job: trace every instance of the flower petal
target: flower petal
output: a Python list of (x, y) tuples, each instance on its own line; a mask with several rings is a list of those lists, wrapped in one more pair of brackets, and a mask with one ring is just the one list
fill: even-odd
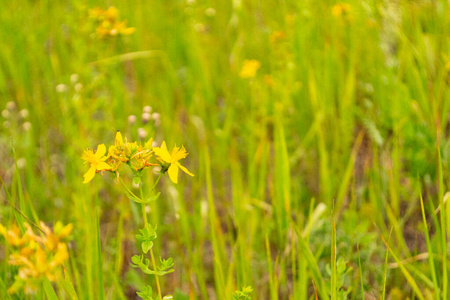
[(185, 167), (178, 163), (178, 167), (187, 174), (191, 176), (194, 176), (194, 174), (193, 174), (186, 169)]
[(161, 147), (157, 147), (153, 148), (154, 153), (158, 156), (163, 160), (170, 163), (171, 161), (171, 157), (167, 149), (167, 147), (165, 141), (163, 141)]
[(179, 148), (175, 146), (173, 150), (172, 151), (171, 157), (172, 161), (170, 162), (175, 162), (180, 160), (186, 157), (188, 153), (187, 152), (184, 147)]
[(83, 183), (87, 183), (92, 180), (95, 175), (96, 171), (96, 168), (95, 167), (91, 167), (88, 171), (88, 172), (84, 174), (84, 178), (85, 178), (83, 182)]
[(168, 170), (169, 177), (173, 183), (174, 182), (176, 184), (178, 183), (177, 179), (178, 175), (178, 169), (179, 169), (177, 165), (172, 163)]
[(103, 170), (108, 170), (112, 168), (111, 166), (104, 162), (100, 162), (99, 164), (98, 162), (96, 169), (100, 171)]
[(119, 130), (118, 129), (115, 137), (115, 146), (118, 147), (122, 147), (124, 143), (123, 144), (123, 139), (121, 134)]
[(106, 152), (106, 146), (103, 144), (99, 144), (101, 145), (98, 145), (95, 155), (95, 157), (99, 158), (103, 156)]

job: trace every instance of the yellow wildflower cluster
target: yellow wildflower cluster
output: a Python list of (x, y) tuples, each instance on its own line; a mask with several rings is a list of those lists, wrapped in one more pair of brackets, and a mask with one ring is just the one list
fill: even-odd
[(120, 18), (118, 9), (112, 6), (105, 10), (96, 8), (89, 10), (89, 15), (90, 19), (94, 22), (97, 27), (96, 32), (99, 37), (104, 38), (112, 36), (123, 35), (129, 35), (135, 32), (135, 28), (131, 27), (127, 27), (126, 20), (121, 21)]
[(8, 294), (13, 294), (23, 289), (26, 294), (31, 294), (36, 292), (41, 280), (46, 277), (51, 281), (56, 281), (60, 275), (60, 267), (69, 257), (66, 243), (61, 241), (69, 235), (73, 228), (72, 223), (64, 227), (61, 222), (56, 222), (53, 233), (42, 221), (40, 225), (44, 234), (40, 236), (35, 234), (28, 223), (24, 223), (25, 231), (23, 234), (17, 225), (13, 225), (10, 230), (0, 224), (0, 233), (5, 239), (7, 243), (13, 247), (13, 252), (9, 258), (9, 264), (14, 265), (19, 267), (18, 274), (15, 278), (15, 282), (8, 290)]
[(109, 147), (107, 156), (106, 153), (106, 147), (103, 143), (98, 146), (95, 154), (92, 149), (86, 149), (83, 154), (82, 159), (91, 166), (84, 176), (84, 183), (91, 181), (96, 173), (104, 171), (115, 172), (119, 177), (119, 169), (120, 165), (125, 164), (129, 166), (134, 172), (139, 172), (147, 167), (161, 166), (161, 173), (167, 172), (171, 180), (175, 183), (177, 182), (179, 168), (190, 176), (195, 176), (178, 162), (178, 161), (186, 157), (187, 153), (184, 147), (174, 147), (170, 154), (164, 141), (160, 147), (153, 147), (153, 139), (149, 139), (146, 143), (142, 144), (137, 142), (129, 142), (126, 138), (124, 140), (119, 130), (115, 138), (115, 144)]

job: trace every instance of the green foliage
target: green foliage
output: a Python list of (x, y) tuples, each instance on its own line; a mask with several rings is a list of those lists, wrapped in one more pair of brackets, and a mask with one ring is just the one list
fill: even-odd
[[(90, 9), (108, 10), (106, 1), (21, 1), (0, 1), (0, 71), (0, 219), (5, 228), (15, 223), (23, 229), (25, 217), (37, 224), (42, 220), (58, 231), (57, 221), (74, 224), (64, 278), (50, 284), (58, 296), (74, 299), (127, 299), (151, 284), (154, 300), (173, 293), (175, 299), (232, 299), (237, 289), (251, 284), (253, 299), (338, 299), (448, 298), (448, 238), (450, 207), (445, 195), (450, 186), (450, 79), (449, 4), (445, 1), (321, 1), (137, 1), (130, 5), (124, 1), (109, 1), (120, 13), (113, 21), (94, 17)], [(159, 174), (175, 170), (171, 162), (157, 161), (155, 152), (147, 153), (160, 169), (126, 169), (119, 175), (99, 170), (88, 185), (81, 183), (88, 168), (80, 158), (83, 150), (104, 143), (112, 146), (117, 128), (131, 141), (145, 143), (152, 136), (156, 145), (185, 146), (190, 155), (183, 162), (196, 176), (179, 176), (176, 186), (165, 174), (158, 183)], [(12, 298), (6, 293), (18, 275), (17, 267), (8, 264), (11, 251), (0, 239), (0, 299)], [(33, 298), (44, 299), (49, 286), (41, 285)], [(140, 155), (137, 147), (130, 144), (126, 156)], [(28, 297), (23, 290), (18, 298)], [(159, 277), (175, 269), (170, 276)]]
[(146, 285), (141, 291), (142, 292), (137, 292), (137, 295), (143, 299), (144, 300), (153, 300), (153, 292), (151, 286)]
[(132, 263), (133, 261), (132, 267), (139, 268), (141, 269), (141, 271), (147, 274), (161, 276), (174, 272), (173, 268), (172, 270), (173, 264), (173, 259), (169, 258), (165, 260), (160, 259), (161, 266), (156, 266), (156, 270), (153, 270), (149, 269), (150, 261), (149, 259), (144, 257), (144, 255), (134, 255), (132, 258)]
[(253, 290), (251, 286), (248, 286), (242, 289), (243, 290), (238, 290), (233, 293), (233, 299), (236, 300), (251, 300), (250, 294), (254, 291)]
[(157, 238), (156, 229), (156, 224), (154, 228), (151, 224), (147, 223), (143, 229), (140, 229), (141, 234), (136, 235), (136, 239), (141, 243), (142, 250), (145, 254), (146, 253), (153, 247), (153, 241)]

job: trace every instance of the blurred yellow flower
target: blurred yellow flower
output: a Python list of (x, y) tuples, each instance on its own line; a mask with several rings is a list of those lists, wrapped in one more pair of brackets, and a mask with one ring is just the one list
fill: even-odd
[(22, 290), (27, 294), (34, 293), (40, 284), (40, 280), (45, 277), (54, 282), (60, 277), (61, 269), (59, 268), (69, 257), (66, 243), (60, 241), (69, 235), (73, 228), (72, 224), (64, 226), (59, 222), (56, 223), (53, 231), (42, 222), (40, 224), (45, 235), (35, 235), (29, 223), (24, 223), (26, 230), (23, 236), (17, 226), (13, 225), (9, 231), (0, 224), (0, 232), (5, 238), (6, 242), (13, 247), (8, 263), (11, 265), (18, 266), (18, 273), (13, 284), (8, 290), (8, 294), (14, 294)]
[(132, 27), (127, 27), (126, 20), (122, 21), (120, 19), (119, 13), (118, 9), (111, 5), (107, 10), (103, 10), (99, 8), (90, 9), (89, 14), (90, 18), (93, 20), (97, 27), (96, 32), (99, 37), (104, 38), (111, 36), (124, 35), (128, 35), (132, 34), (136, 29)]
[(271, 75), (270, 74), (266, 74), (264, 77), (264, 81), (266, 85), (270, 87), (273, 86), (273, 80)]
[(4, 236), (5, 239), (10, 245), (15, 246), (21, 246), (29, 242), (30, 238), (29, 235), (23, 235), (21, 238), (21, 232), (20, 228), (16, 225), (14, 224), (11, 229), (7, 229), (2, 225), (0, 223), (0, 234)]
[(153, 148), (154, 153), (158, 156), (158, 160), (162, 163), (169, 163), (167, 171), (172, 182), (177, 183), (178, 181), (177, 176), (178, 178), (178, 173), (179, 169), (180, 169), (190, 176), (194, 176), (194, 174), (190, 173), (186, 168), (181, 165), (178, 161), (186, 157), (188, 153), (186, 151), (184, 147), (179, 148), (175, 146), (170, 154), (167, 148), (165, 141), (163, 141), (161, 147), (157, 147)]
[(251, 60), (245, 60), (242, 68), (239, 75), (242, 78), (251, 78), (255, 77), (256, 74), (261, 65), (259, 61), (253, 59)]
[(92, 149), (86, 149), (82, 155), (82, 159), (85, 160), (85, 164), (90, 164), (90, 168), (84, 175), (84, 179), (83, 183), (87, 183), (92, 180), (96, 173), (105, 170), (110, 170), (111, 166), (104, 162), (108, 157), (103, 155), (106, 153), (106, 148), (104, 144), (98, 146), (95, 155)]
[(281, 41), (285, 39), (286, 35), (285, 32), (281, 31), (274, 31), (270, 36), (270, 42), (273, 44)]
[(351, 6), (347, 3), (337, 3), (339, 4), (335, 4), (332, 8), (332, 14), (337, 17), (338, 16), (347, 15), (351, 10)]

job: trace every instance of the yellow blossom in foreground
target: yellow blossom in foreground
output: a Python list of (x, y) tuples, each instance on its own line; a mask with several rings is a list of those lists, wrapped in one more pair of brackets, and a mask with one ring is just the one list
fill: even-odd
[(157, 147), (153, 148), (154, 153), (158, 156), (158, 160), (163, 163), (168, 163), (170, 164), (167, 170), (169, 177), (174, 183), (178, 183), (178, 170), (180, 169), (190, 176), (194, 176), (194, 174), (190, 173), (186, 168), (181, 165), (178, 161), (186, 157), (188, 153), (186, 151), (184, 147), (179, 148), (175, 146), (170, 154), (168, 150), (165, 142), (163, 140), (161, 147)]
[(239, 75), (242, 78), (251, 78), (255, 77), (256, 74), (261, 65), (259, 61), (253, 59), (251, 60), (245, 60), (242, 68)]
[(105, 170), (110, 170), (111, 166), (104, 162), (108, 158), (104, 155), (106, 152), (106, 148), (104, 144), (100, 144), (97, 148), (95, 155), (92, 149), (86, 149), (82, 155), (82, 159), (85, 160), (85, 164), (90, 164), (90, 169), (84, 174), (84, 178), (85, 178), (83, 183), (87, 183), (92, 180), (96, 173)]
[(14, 294), (22, 290), (27, 294), (35, 293), (43, 278), (47, 279), (54, 282), (60, 278), (62, 265), (69, 257), (66, 243), (62, 242), (62, 239), (68, 236), (73, 228), (72, 224), (64, 226), (59, 222), (55, 224), (53, 231), (42, 222), (40, 224), (45, 235), (36, 235), (31, 227), (28, 223), (24, 223), (26, 231), (22, 234), (16, 225), (12, 225), (12, 229), (8, 230), (0, 224), (0, 232), (5, 238), (6, 242), (12, 246), (12, 253), (9, 257), (8, 263), (18, 267), (18, 274), (14, 277), (15, 281), (12, 286), (8, 289), (8, 294)]
[(0, 223), (0, 234), (4, 236), (5, 239), (10, 245), (15, 246), (21, 246), (29, 242), (30, 238), (30, 237), (26, 234), (22, 236), (20, 228), (16, 225), (14, 224), (10, 230), (9, 228), (9, 230), (2, 225)]

